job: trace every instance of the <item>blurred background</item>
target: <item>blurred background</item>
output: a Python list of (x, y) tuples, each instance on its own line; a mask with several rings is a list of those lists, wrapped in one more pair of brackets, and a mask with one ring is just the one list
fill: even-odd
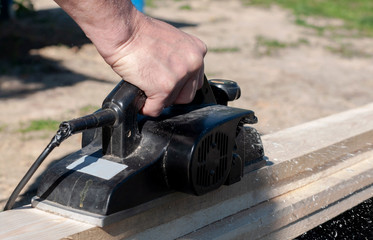
[[(319, 118), (367, 104), (373, 102), (373, 1), (367, 0), (346, 1), (318, 0), (180, 0), (146, 0), (141, 8), (148, 15), (168, 22), (181, 29), (198, 37), (206, 43), (209, 49), (205, 62), (205, 73), (209, 79), (219, 78), (237, 81), (241, 87), (242, 97), (231, 106), (254, 110), (260, 121), (256, 127), (263, 135)], [(51, 0), (14, 0), (12, 5), (8, 0), (2, 0), (0, 27), (0, 208), (4, 205), (12, 190), (51, 138), (61, 121), (89, 113), (99, 108), (103, 99), (120, 79), (101, 58), (94, 47), (74, 22)], [(50, 156), (39, 173), (52, 162), (80, 148), (80, 136), (75, 136), (67, 141)], [(34, 180), (27, 188), (31, 195), (35, 187)]]

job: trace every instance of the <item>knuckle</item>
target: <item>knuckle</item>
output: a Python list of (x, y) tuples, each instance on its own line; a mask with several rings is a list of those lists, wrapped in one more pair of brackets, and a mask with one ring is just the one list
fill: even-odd
[(203, 42), (201, 40), (201, 50), (204, 57), (207, 53), (208, 49), (207, 45)]
[(207, 52), (208, 49), (206, 44), (201, 40), (200, 39), (195, 37), (194, 40), (198, 49), (203, 56), (205, 56)]
[(186, 60), (188, 64), (190, 72), (193, 72), (201, 68), (203, 64), (203, 56), (198, 52), (197, 52), (192, 51), (188, 53), (186, 57)]

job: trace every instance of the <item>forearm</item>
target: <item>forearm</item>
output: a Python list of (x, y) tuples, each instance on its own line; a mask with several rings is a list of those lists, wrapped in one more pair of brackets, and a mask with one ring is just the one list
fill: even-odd
[(116, 49), (121, 45), (129, 40), (139, 25), (140, 18), (143, 17), (133, 6), (130, 0), (96, 0), (92, 1), (86, 0), (55, 0), (56, 3), (72, 17), (85, 33), (88, 38), (93, 42), (96, 47), (99, 46), (98, 50), (104, 58), (113, 54), (112, 51)]

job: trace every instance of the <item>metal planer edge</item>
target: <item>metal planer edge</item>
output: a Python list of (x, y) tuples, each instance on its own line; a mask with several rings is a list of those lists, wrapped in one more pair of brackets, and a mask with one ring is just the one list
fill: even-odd
[(121, 116), (113, 122), (102, 127), (83, 130), (82, 149), (61, 160), (46, 171), (43, 176), (36, 195), (32, 200), (32, 206), (42, 210), (99, 226), (104, 226), (150, 208), (163, 196), (176, 191), (197, 195), (203, 195), (224, 185), (230, 185), (240, 181), (245, 173), (258, 169), (266, 164), (263, 148), (259, 133), (253, 128), (247, 125), (256, 123), (257, 119), (253, 111), (226, 106), (228, 102), (239, 98), (240, 90), (236, 82), (225, 80), (211, 80), (208, 82), (205, 78), (205, 84), (197, 93), (193, 102), (186, 105), (177, 105), (166, 108), (158, 118), (147, 117), (137, 114), (144, 100), (138, 88), (122, 80), (103, 102), (102, 109), (111, 109)]

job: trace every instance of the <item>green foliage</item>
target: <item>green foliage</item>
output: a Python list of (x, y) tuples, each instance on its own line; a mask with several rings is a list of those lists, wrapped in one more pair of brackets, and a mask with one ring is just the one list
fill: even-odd
[(323, 35), (323, 34), (326, 29), (326, 27), (323, 27), (310, 24), (305, 21), (305, 20), (298, 17), (297, 17), (295, 21), (296, 24), (304, 27), (312, 28), (317, 31), (318, 35)]
[(278, 52), (278, 50), (284, 48), (288, 46), (288, 44), (274, 39), (270, 39), (263, 36), (257, 36), (256, 39), (256, 44), (254, 50), (255, 54), (259, 56), (269, 56), (274, 54)]
[(256, 38), (258, 46), (259, 45), (261, 45), (266, 46), (272, 48), (283, 48), (287, 47), (287, 44), (274, 39), (270, 39), (263, 36), (257, 36)]
[(306, 24), (305, 17), (313, 16), (320, 17), (340, 19), (344, 21), (344, 28), (349, 29), (357, 29), (362, 35), (373, 36), (373, 0), (337, 0), (339, 1), (331, 0), (260, 0), (241, 0), (246, 5), (257, 5), (267, 7), (273, 4), (277, 4), (285, 8), (292, 10), (297, 19), (296, 23), (308, 27), (317, 27), (310, 24)]
[(6, 129), (7, 125), (3, 124), (0, 124), (0, 132), (4, 131)]
[(145, 0), (145, 6), (152, 8), (155, 8), (156, 7), (155, 0)]
[(20, 129), (20, 132), (25, 133), (35, 131), (40, 131), (44, 130), (51, 131), (57, 131), (57, 130), (59, 126), (60, 122), (53, 120), (49, 119), (45, 120), (46, 119), (41, 119), (39, 120), (32, 120), (28, 126), (24, 128)]
[(361, 57), (366, 57), (368, 58), (373, 56), (361, 50), (357, 49), (351, 44), (338, 44), (340, 45), (332, 46), (327, 46), (326, 49), (327, 49), (331, 52), (339, 55), (346, 58)]
[(81, 115), (85, 115), (90, 114), (98, 110), (100, 107), (92, 105), (87, 105), (79, 109), (79, 114)]
[(183, 5), (179, 7), (179, 9), (184, 10), (192, 10), (192, 7), (189, 5)]
[(240, 50), (240, 48), (236, 47), (223, 47), (219, 48), (209, 48), (208, 51), (211, 52), (219, 53), (234, 52), (239, 52)]
[(270, 56), (278, 53), (279, 50), (282, 49), (289, 47), (297, 47), (301, 45), (308, 45), (309, 43), (310, 42), (306, 39), (302, 39), (304, 38), (299, 39), (295, 42), (282, 42), (275, 39), (271, 39), (263, 36), (257, 36), (256, 38), (256, 42), (254, 50), (255, 54), (259, 56)]

